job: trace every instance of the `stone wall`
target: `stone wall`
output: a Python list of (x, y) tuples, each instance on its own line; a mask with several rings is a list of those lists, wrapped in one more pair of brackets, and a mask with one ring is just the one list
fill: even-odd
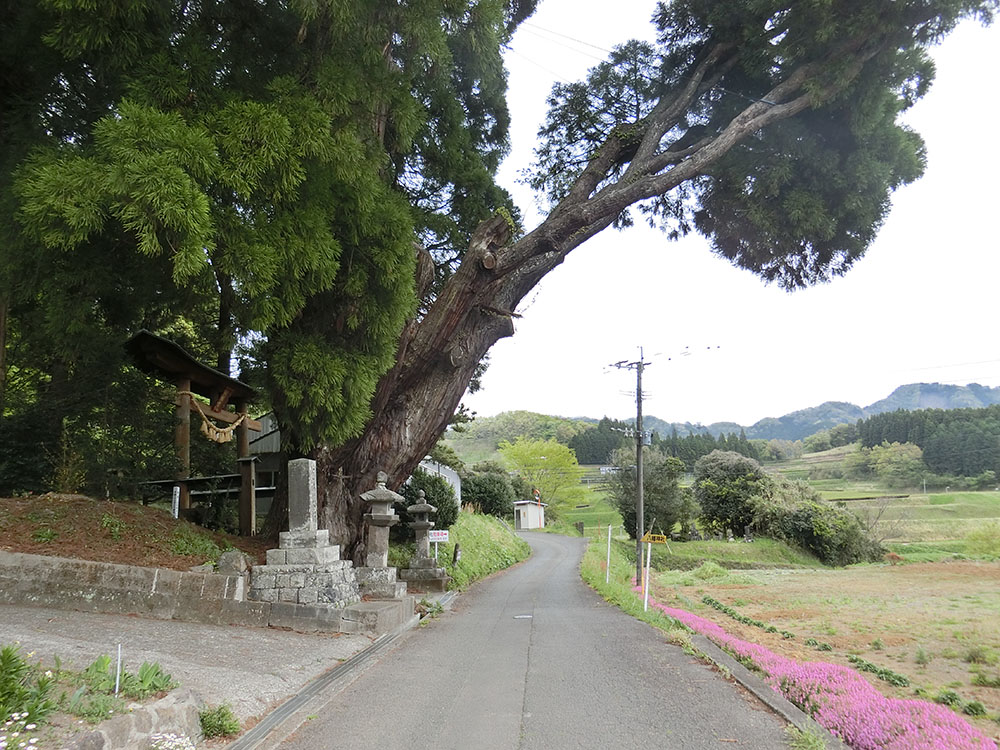
[(248, 601), (245, 576), (205, 572), (185, 572), (0, 551), (0, 603), (52, 607), (58, 609), (131, 615), (221, 625), (239, 625), (257, 627), (285, 627), (301, 632), (334, 632), (378, 634), (389, 632), (409, 622), (414, 614), (412, 597), (403, 603), (361, 602), (342, 608), (336, 608), (286, 602)]

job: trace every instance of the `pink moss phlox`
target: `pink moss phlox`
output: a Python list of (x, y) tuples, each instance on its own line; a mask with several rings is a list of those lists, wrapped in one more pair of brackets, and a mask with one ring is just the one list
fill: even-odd
[(761, 645), (741, 640), (727, 633), (716, 623), (683, 610), (671, 608), (650, 599), (650, 605), (727, 649), (739, 660), (751, 663), (763, 672), (769, 685), (814, 718), (817, 722), (857, 750), (997, 750), (996, 743), (945, 706), (920, 700), (906, 700), (886, 697), (855, 671), (847, 667), (823, 662), (801, 663), (773, 652)]

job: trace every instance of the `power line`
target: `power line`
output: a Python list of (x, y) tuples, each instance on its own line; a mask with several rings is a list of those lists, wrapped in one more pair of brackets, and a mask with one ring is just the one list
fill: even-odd
[[(548, 40), (547, 38), (538, 33), (540, 31), (595, 49), (606, 55), (612, 54), (613, 50), (563, 34), (527, 21), (521, 26), (528, 26), (528, 31), (536, 30), (535, 35), (539, 38)], [(777, 103), (755, 97), (723, 87), (720, 83), (716, 83), (710, 88), (757, 103), (766, 104), (770, 106), (777, 106)], [(606, 58), (591, 55), (554, 40), (549, 40), (559, 45), (598, 62), (604, 62)], [(664, 83), (661, 79), (648, 76), (639, 71), (634, 71), (637, 76), (651, 83)], [(693, 76), (678, 75), (678, 80), (694, 80)], [(519, 55), (542, 68), (542, 66), (532, 61), (526, 55)], [(592, 96), (588, 91), (588, 96)]]

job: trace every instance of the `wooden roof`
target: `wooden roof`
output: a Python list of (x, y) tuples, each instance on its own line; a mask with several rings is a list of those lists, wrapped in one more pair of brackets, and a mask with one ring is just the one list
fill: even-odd
[(256, 391), (248, 385), (198, 361), (176, 343), (143, 329), (126, 342), (125, 348), (139, 369), (159, 379), (174, 383), (181, 379), (189, 379), (191, 383), (190, 390), (213, 401), (224, 391), (228, 390), (231, 396), (239, 399), (252, 400), (256, 397)]

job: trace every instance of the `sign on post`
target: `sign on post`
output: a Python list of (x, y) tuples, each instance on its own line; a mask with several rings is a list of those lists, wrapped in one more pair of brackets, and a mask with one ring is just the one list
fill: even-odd
[(432, 529), (428, 531), (429, 541), (434, 543), (434, 559), (438, 560), (438, 543), (447, 543), (449, 540), (449, 534), (448, 530), (434, 530)]
[(660, 534), (654, 534), (646, 532), (640, 541), (646, 543), (667, 544), (668, 542), (667, 536)]
[(180, 493), (181, 489), (179, 485), (174, 485), (172, 495), (172, 515), (174, 519), (178, 519), (179, 515)]

